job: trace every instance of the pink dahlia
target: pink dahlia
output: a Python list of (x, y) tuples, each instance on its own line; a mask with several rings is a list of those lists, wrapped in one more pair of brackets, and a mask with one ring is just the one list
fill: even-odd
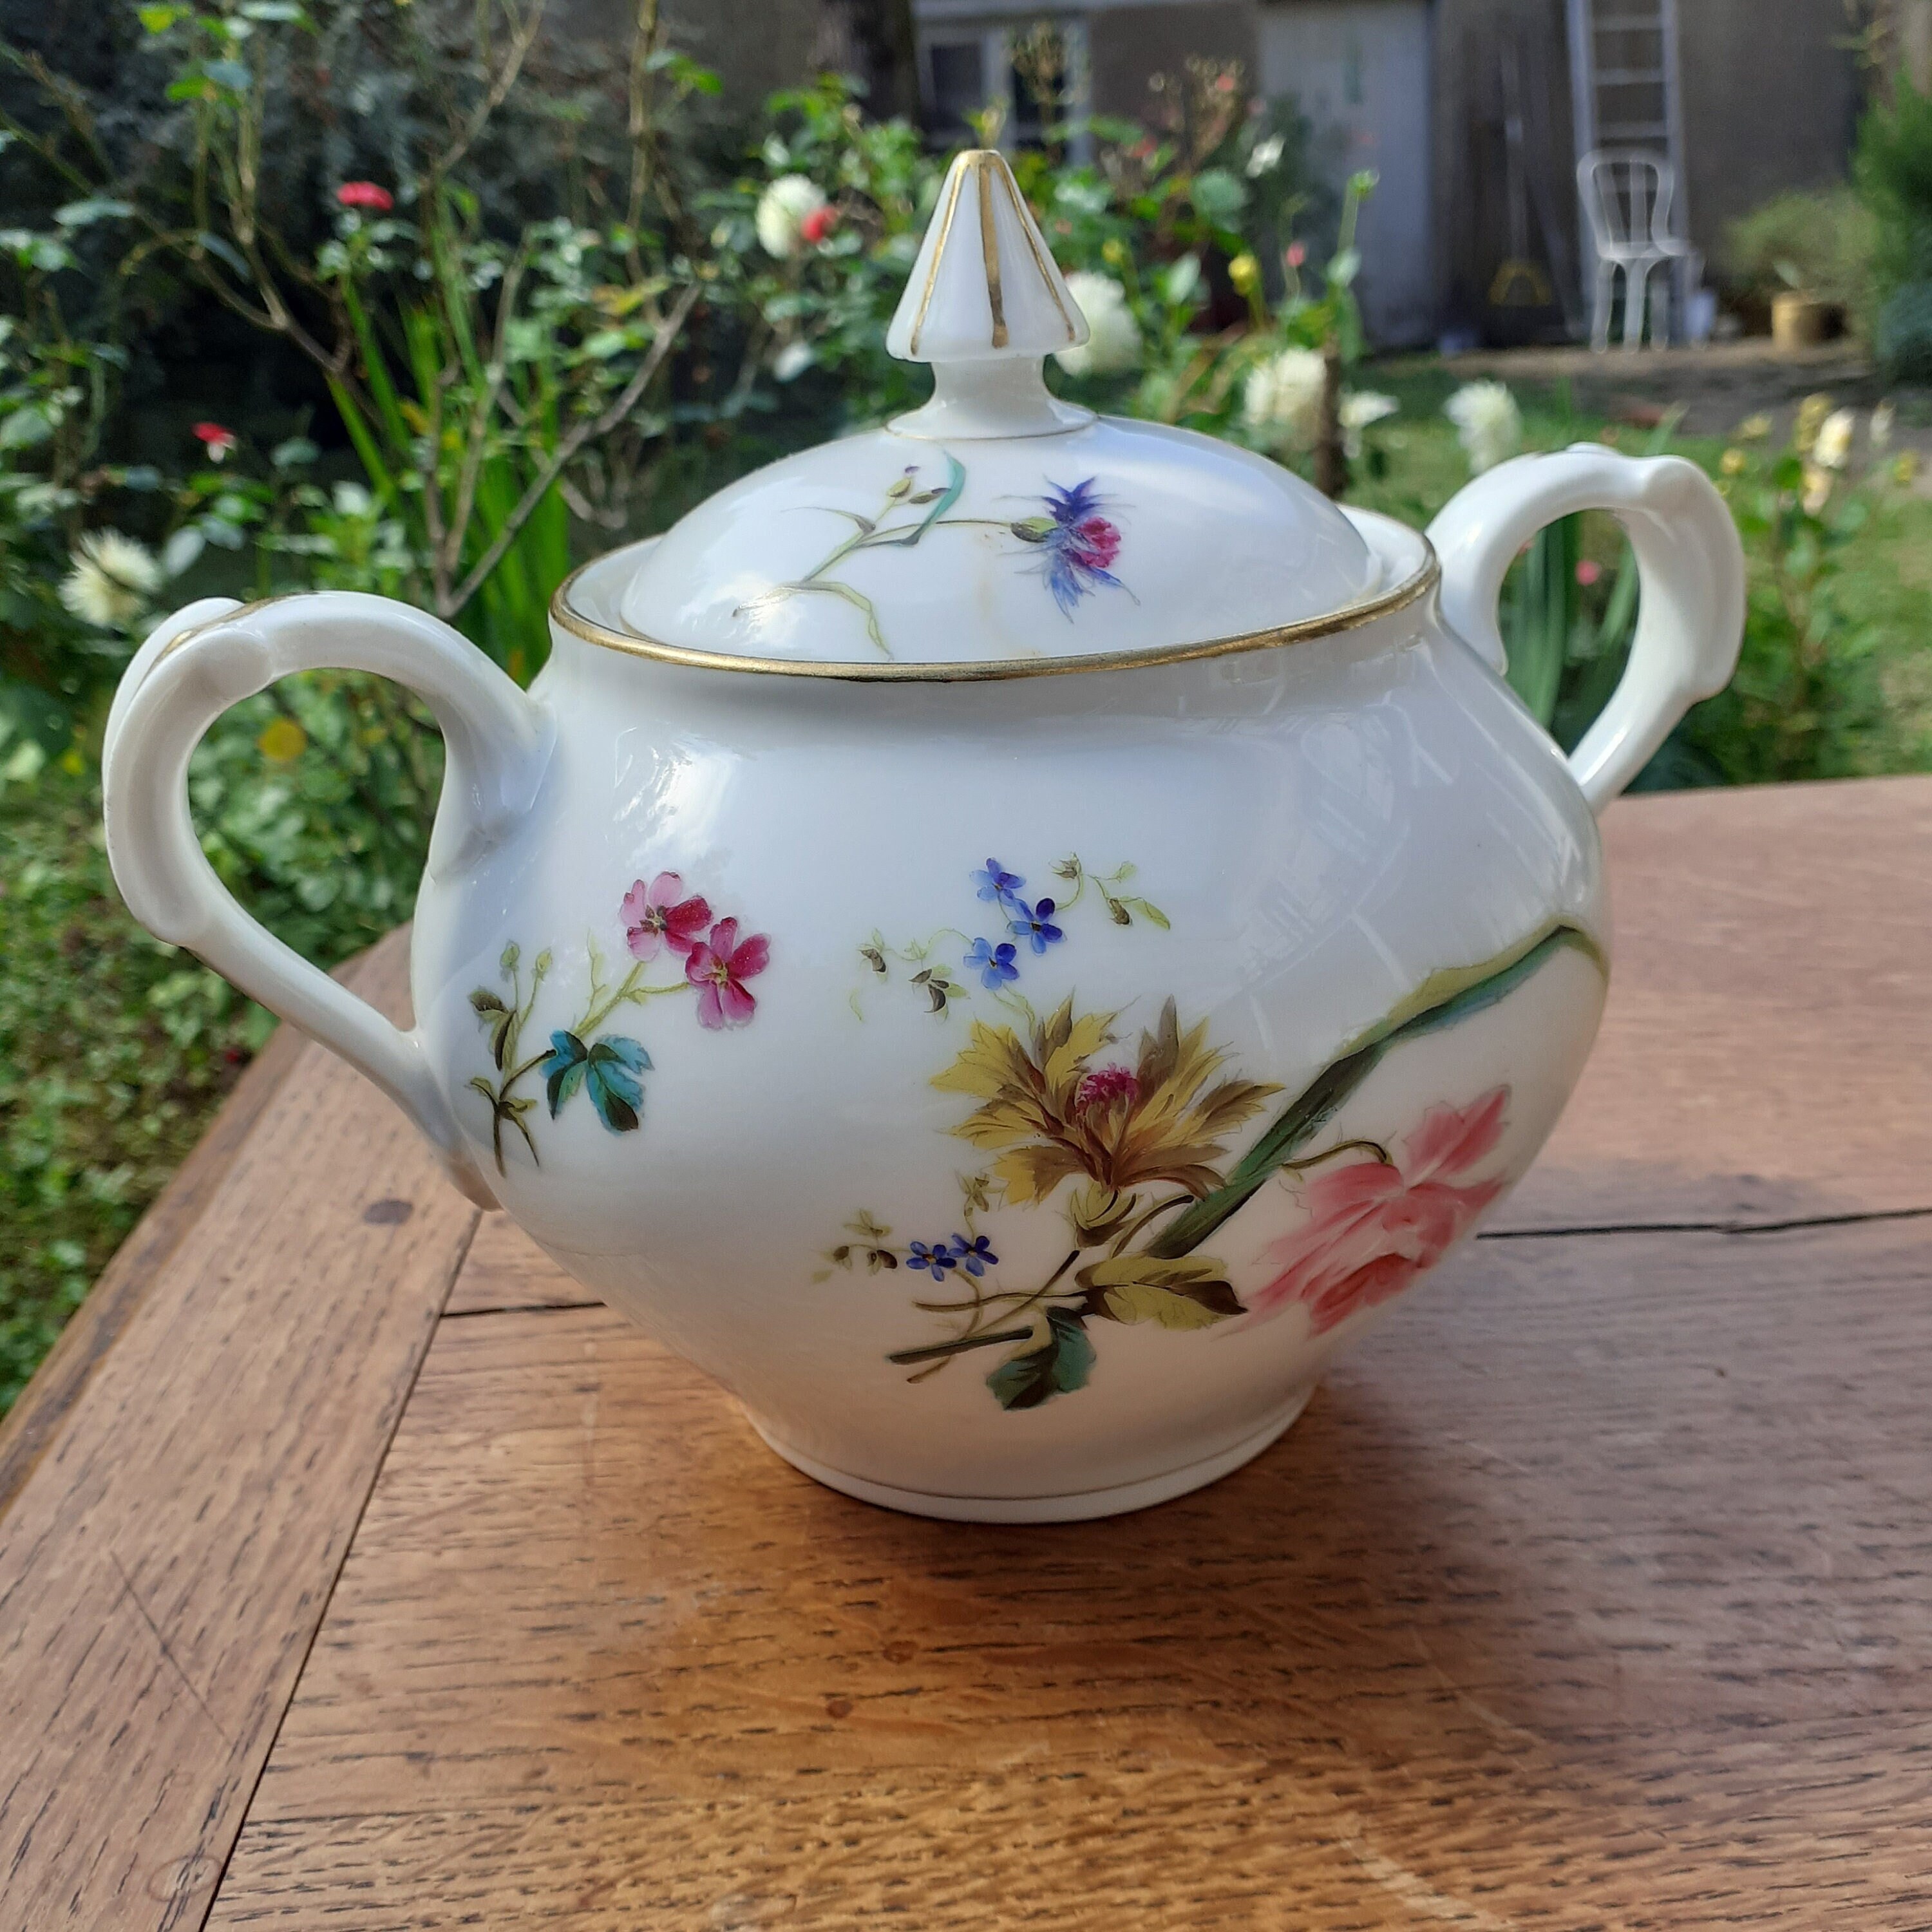
[(374, 182), (355, 181), (343, 183), (335, 193), (338, 202), (344, 208), (386, 213), (394, 208), (393, 195)]

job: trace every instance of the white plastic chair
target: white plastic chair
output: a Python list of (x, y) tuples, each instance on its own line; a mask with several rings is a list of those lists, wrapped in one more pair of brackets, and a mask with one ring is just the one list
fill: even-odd
[[(1640, 344), (1652, 274), (1654, 269), (1689, 257), (1694, 252), (1688, 240), (1670, 232), (1677, 183), (1675, 168), (1669, 160), (1646, 150), (1606, 148), (1590, 152), (1577, 164), (1578, 189), (1592, 228), (1597, 261), (1592, 347), (1600, 351), (1607, 347), (1617, 273), (1624, 275), (1624, 348), (1634, 350)], [(1663, 346), (1669, 339), (1670, 277), (1666, 274), (1658, 297), (1652, 332), (1653, 346)]]

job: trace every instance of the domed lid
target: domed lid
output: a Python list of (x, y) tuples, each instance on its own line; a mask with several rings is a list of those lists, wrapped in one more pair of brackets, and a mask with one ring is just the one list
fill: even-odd
[(1085, 342), (1088, 328), (1000, 155), (979, 151), (954, 161), (886, 340), (894, 356), (933, 365), (933, 399), (887, 426), (784, 458), (717, 494), (647, 546), (615, 601), (622, 628), (641, 640), (754, 660), (848, 664), (963, 664), (1186, 646), (1275, 628), (1335, 613), (1382, 590), (1378, 560), (1348, 518), (1291, 471), (1240, 448), (1174, 427), (1096, 415), (1053, 398), (1041, 376), (1044, 355)]

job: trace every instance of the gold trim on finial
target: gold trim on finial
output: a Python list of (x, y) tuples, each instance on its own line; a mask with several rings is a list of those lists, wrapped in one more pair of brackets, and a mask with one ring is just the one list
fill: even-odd
[(1078, 341), (1078, 327), (1061, 299), (1059, 290), (1060, 279), (1056, 266), (1042, 254), (1040, 238), (1029, 211), (1025, 208), (1010, 170), (1003, 168), (1000, 171), (1003, 182), (1036, 268), (1066, 330), (1070, 344)]
[(963, 172), (952, 178), (928, 268), (926, 276), (908, 343), (909, 354), (916, 357), (928, 308), (934, 291), (938, 273), (950, 234), (963, 178)]
[(980, 219), (982, 253), (992, 324), (991, 344), (996, 350), (1008, 346), (1009, 332), (1004, 314), (1000, 256), (994, 226), (992, 178), (994, 158), (988, 151), (981, 151), (971, 156), (969, 164), (976, 178)]

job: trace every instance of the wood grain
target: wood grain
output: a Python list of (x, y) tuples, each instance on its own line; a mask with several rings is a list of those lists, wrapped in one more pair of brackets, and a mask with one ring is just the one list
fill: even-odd
[(814, 1486), (762, 1450), (725, 1396), (611, 1315), (596, 1308), (481, 1313), (442, 1322), (260, 1788), (210, 1924), (290, 1927), (855, 1928), (890, 1912), (922, 1930), (1013, 1925), (1279, 1928), (1782, 1925), (1891, 1931), (1932, 1919), (1932, 1354), (1923, 1347), (1932, 1229), (1886, 1221), (1776, 1234), (1630, 1233), (1497, 1241), (1469, 1252), (1333, 1376), (1300, 1424), (1262, 1460), (1202, 1495), (1115, 1522), (1032, 1531), (932, 1524), (867, 1508)]
[[(200, 1924), (476, 1219), (396, 1112), (339, 1061), (304, 1046), (125, 1318), (30, 1469), (0, 1526), (0, 1918), (6, 1927), (187, 1927)], [(357, 983), (393, 1006), (404, 996), (403, 940), (372, 955)]]
[(1736, 1225), (1932, 1207), (1932, 998), (1928, 998), (1925, 935), (1932, 933), (1932, 778), (1678, 794), (1621, 800), (1604, 820), (1616, 928), (1609, 1004), (1598, 1046), (1568, 1113), (1536, 1167), (1499, 1214), (1498, 1228), (1694, 1222)]

